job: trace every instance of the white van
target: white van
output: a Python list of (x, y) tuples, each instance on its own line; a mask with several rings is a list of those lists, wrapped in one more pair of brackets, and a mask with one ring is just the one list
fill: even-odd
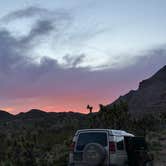
[(105, 166), (111, 166), (115, 165), (118, 166), (122, 166), (127, 165), (128, 158), (124, 141), (125, 137), (134, 137), (134, 135), (130, 133), (121, 130), (101, 129), (85, 129), (83, 130), (78, 130), (75, 135), (73, 139), (73, 142), (71, 146), (71, 149), (69, 157), (69, 166), (96, 166), (100, 165)]

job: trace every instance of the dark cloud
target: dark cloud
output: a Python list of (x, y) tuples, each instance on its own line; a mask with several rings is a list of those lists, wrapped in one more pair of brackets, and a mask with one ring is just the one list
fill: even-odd
[[(4, 42), (13, 42), (15, 46), (14, 47), (15, 50), (24, 52), (24, 54), (33, 50), (33, 48), (37, 46), (44, 41), (43, 38), (45, 37), (47, 40), (52, 32), (52, 36), (56, 35), (54, 34), (58, 34), (62, 31), (64, 31), (64, 27), (68, 28), (67, 27), (72, 18), (71, 18), (70, 14), (65, 11), (62, 10), (50, 11), (49, 10), (37, 7), (30, 7), (12, 12), (8, 14), (0, 19), (0, 23), (3, 23), (4, 21), (9, 22), (15, 21), (15, 20), (23, 18), (28, 19), (26, 18), (31, 18), (32, 22), (32, 25), (28, 34), (27, 35), (14, 38), (6, 28), (2, 29), (0, 26), (0, 31), (2, 40), (3, 40), (3, 37), (6, 37)], [(11, 43), (8, 44), (4, 44), (6, 45), (10, 45), (11, 48)]]
[(26, 18), (34, 16), (41, 16), (49, 13), (50, 12), (46, 9), (32, 6), (30, 7), (14, 11), (8, 14), (1, 18), (1, 22), (2, 21), (8, 22), (13, 21), (17, 19)]
[(24, 59), (25, 57), (20, 55), (18, 49), (18, 47), (19, 45), (17, 40), (11, 36), (9, 32), (5, 30), (1, 30), (0, 33), (0, 71), (1, 75), (4, 74), (6, 74), (10, 72), (17, 66), (19, 66), (23, 64), (26, 60)]
[(26, 19), (28, 18), (33, 19), (40, 20), (44, 19), (42, 20), (46, 20), (49, 19), (47, 20), (57, 21), (59, 20), (64, 21), (69, 20), (71, 19), (71, 15), (66, 11), (62, 9), (53, 10), (53, 11), (45, 9), (46, 8), (43, 8), (31, 6), (32, 7), (25, 8), (11, 12), (8, 14), (2, 17), (1, 17), (0, 21), (3, 22), (9, 23), (15, 21), (15, 20), (19, 20), (23, 18)]
[(29, 44), (30, 43), (33, 41), (34, 41), (34, 39), (40, 38), (45, 35), (50, 35), (48, 34), (52, 32), (51, 31), (55, 30), (55, 26), (53, 21), (52, 20), (48, 20), (49, 19), (45, 20), (38, 20), (35, 24), (33, 28), (31, 30), (29, 34), (21, 39), (21, 43)]
[(65, 65), (69, 67), (74, 67), (74, 68), (79, 66), (80, 64), (84, 62), (85, 55), (83, 54), (74, 56), (69, 55), (65, 55), (63, 58), (64, 62), (65, 60)]

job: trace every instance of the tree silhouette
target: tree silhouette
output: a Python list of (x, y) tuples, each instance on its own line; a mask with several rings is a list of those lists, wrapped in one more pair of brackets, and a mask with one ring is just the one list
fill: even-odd
[(87, 110), (88, 108), (90, 115), (92, 113), (93, 107), (88, 104), (87, 106)]
[(107, 110), (106, 106), (105, 106), (101, 104), (99, 104), (99, 111), (106, 111)]

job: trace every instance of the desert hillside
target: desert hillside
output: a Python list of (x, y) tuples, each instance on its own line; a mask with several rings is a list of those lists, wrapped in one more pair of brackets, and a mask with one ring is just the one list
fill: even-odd
[[(165, 112), (166, 110), (166, 66), (163, 67), (163, 68), (158, 71), (158, 72), (148, 79), (144, 80), (140, 82), (138, 90), (133, 90), (131, 91), (127, 94), (118, 98), (115, 102), (123, 101), (128, 103), (129, 110), (132, 114), (136, 115), (137, 114), (142, 114), (152, 112)], [(109, 105), (107, 106), (112, 106), (112, 103)]]

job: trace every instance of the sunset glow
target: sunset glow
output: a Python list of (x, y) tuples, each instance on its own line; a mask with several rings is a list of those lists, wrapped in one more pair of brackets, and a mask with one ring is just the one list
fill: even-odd
[(162, 0), (149, 2), (141, 0), (135, 3), (129, 0), (118, 2), (120, 1), (106, 0), (104, 3), (99, 0), (94, 1), (92, 0), (79, 1), (75, 0), (67, 1), (69, 0), (54, 1), (48, 0), (47, 3), (43, 0), (35, 2), (33, 0), (23, 1), (19, 0), (11, 1), (8, 0), (1, 3), (0, 9), (0, 102), (0, 108), (14, 114), (21, 112), (25, 112), (34, 108), (44, 110), (50, 112), (63, 112), (72, 111), (76, 112), (87, 113), (86, 105), (89, 104), (93, 106), (93, 111), (98, 111), (100, 103), (106, 105), (117, 99), (120, 95), (124, 95), (133, 89), (137, 89), (140, 81), (145, 79), (151, 76), (165, 64), (166, 60), (165, 37), (166, 33), (165, 29), (166, 23), (165, 18), (166, 12), (165, 8), (166, 2)]

